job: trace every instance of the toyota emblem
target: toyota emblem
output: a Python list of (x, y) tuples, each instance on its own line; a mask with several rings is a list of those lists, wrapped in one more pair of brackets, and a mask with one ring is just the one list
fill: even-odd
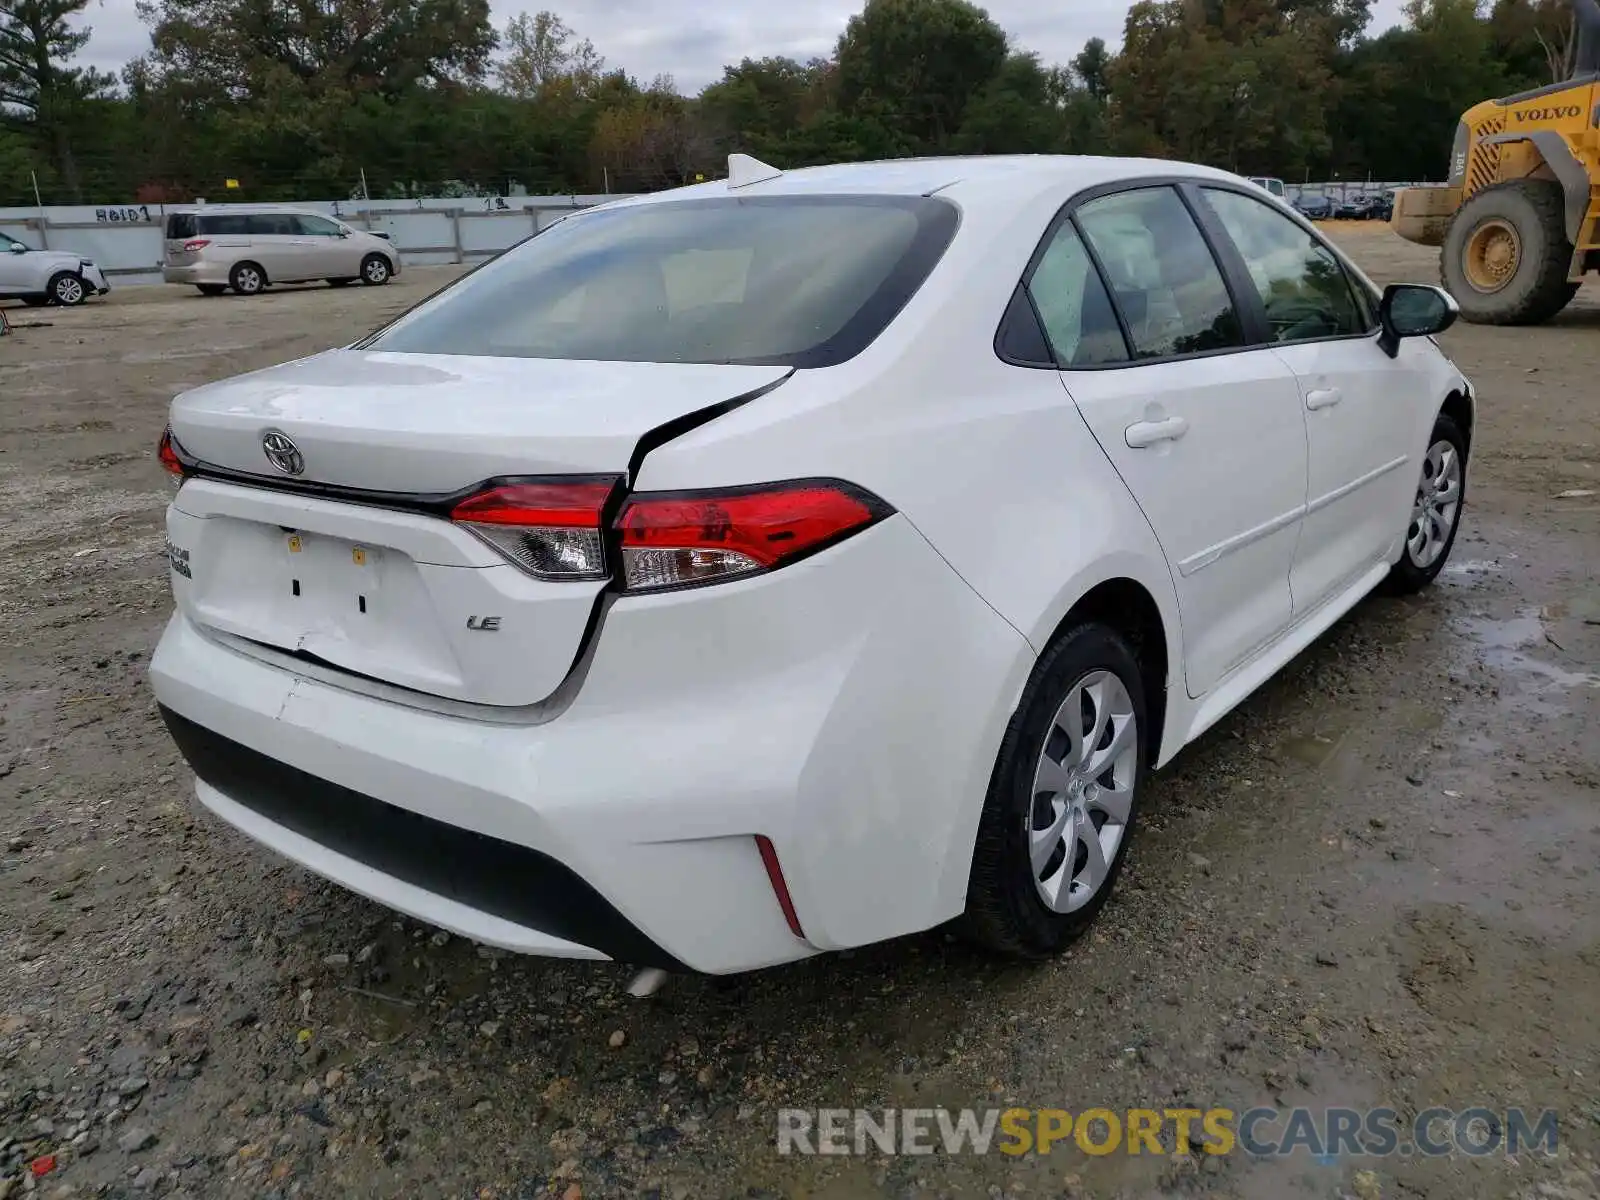
[(305, 459), (295, 442), (281, 431), (269, 430), (263, 434), (262, 445), (266, 458), (273, 467), (286, 475), (297, 476), (303, 474), (305, 467)]

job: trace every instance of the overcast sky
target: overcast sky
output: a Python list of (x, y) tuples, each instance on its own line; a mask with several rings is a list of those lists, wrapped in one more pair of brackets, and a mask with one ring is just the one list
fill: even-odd
[[(829, 54), (850, 15), (862, 7), (858, 0), (722, 0), (714, 7), (689, 0), (491, 0), (496, 25), (522, 10), (554, 9), (582, 36), (590, 38), (611, 67), (621, 67), (646, 83), (662, 72), (674, 76), (680, 90), (691, 94), (720, 76), (722, 66), (749, 57), (780, 55), (801, 59)], [(991, 0), (983, 6), (1011, 35), (1015, 44), (1038, 53), (1047, 63), (1067, 62), (1090, 37), (1100, 36), (1114, 47), (1118, 44), (1128, 4), (1120, 0)], [(147, 32), (136, 16), (134, 0), (92, 0), (83, 18), (95, 31), (83, 57), (96, 66), (113, 72), (149, 47)], [(1399, 21), (1401, 0), (1377, 0), (1372, 33)]]

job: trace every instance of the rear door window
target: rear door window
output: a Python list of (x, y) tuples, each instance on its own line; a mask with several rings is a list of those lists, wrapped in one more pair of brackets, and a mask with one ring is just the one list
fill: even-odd
[(1064, 368), (1092, 366), (1127, 361), (1128, 350), (1103, 282), (1073, 224), (1062, 222), (1034, 270), (1028, 286), (1058, 365)]
[(1084, 203), (1076, 211), (1076, 221), (1103, 265), (1113, 296), (1127, 326), (1135, 359), (1173, 357), (1243, 346), (1243, 328), (1220, 268), (1193, 217), (1174, 188), (1162, 186), (1120, 192)]
[(236, 214), (208, 214), (198, 217), (200, 232), (209, 236), (240, 237), (249, 234), (248, 224), (249, 218)]
[(257, 214), (245, 218), (248, 232), (251, 236), (281, 236), (292, 237), (299, 236), (300, 232), (297, 217), (291, 214)]

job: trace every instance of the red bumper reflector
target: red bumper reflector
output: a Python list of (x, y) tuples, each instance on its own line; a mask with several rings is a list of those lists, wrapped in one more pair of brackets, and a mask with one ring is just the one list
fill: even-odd
[(772, 842), (765, 836), (756, 834), (755, 838), (771, 885), (787, 923), (795, 937), (803, 940), (804, 936)]

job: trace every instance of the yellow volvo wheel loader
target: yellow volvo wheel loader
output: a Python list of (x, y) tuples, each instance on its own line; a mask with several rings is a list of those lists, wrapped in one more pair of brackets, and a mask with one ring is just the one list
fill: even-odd
[(1391, 225), (1406, 240), (1441, 248), (1441, 282), (1458, 303), (1463, 319), (1480, 324), (1529, 325), (1548, 321), (1574, 297), (1586, 271), (1600, 270), (1600, 0), (1574, 0), (1577, 34), (1572, 77), (1565, 82), (1476, 105), (1461, 116), (1451, 157), (1449, 182), (1445, 186), (1401, 189), (1396, 196)]

